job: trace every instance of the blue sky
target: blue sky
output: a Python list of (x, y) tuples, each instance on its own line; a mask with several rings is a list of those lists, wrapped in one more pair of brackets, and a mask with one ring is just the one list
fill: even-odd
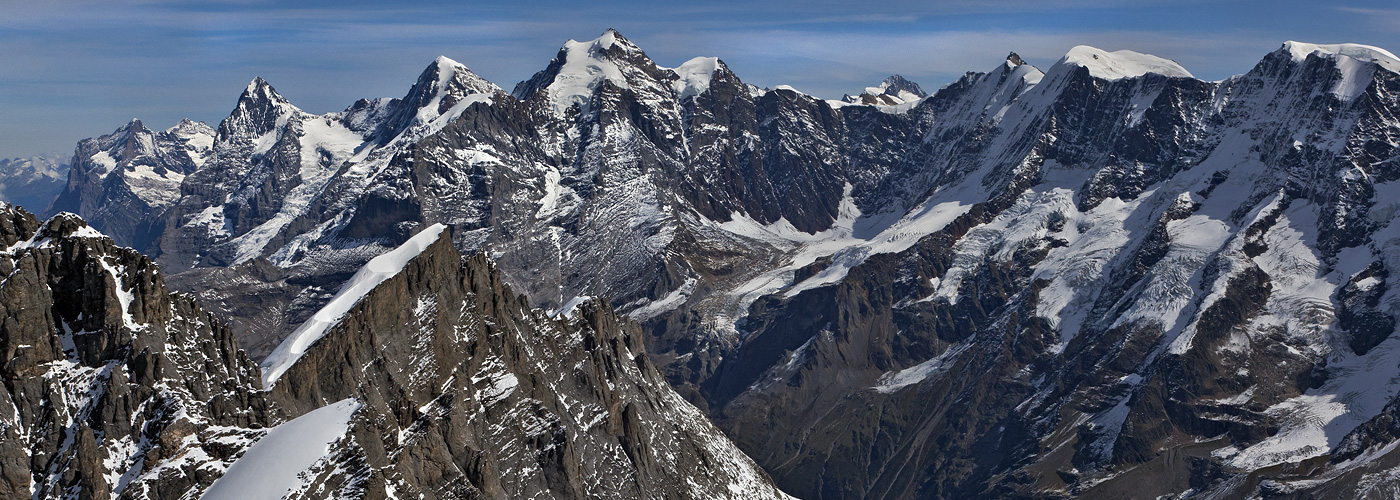
[(438, 55), (447, 55), (508, 90), (545, 66), (566, 39), (592, 40), (608, 27), (617, 28), (663, 66), (676, 66), (694, 56), (719, 56), (746, 82), (766, 87), (785, 83), (813, 95), (836, 99), (898, 72), (932, 92), (965, 72), (991, 70), (1012, 50), (1044, 70), (1074, 45), (1087, 44), (1108, 50), (1129, 49), (1174, 59), (1201, 78), (1213, 80), (1244, 72), (1285, 40), (1364, 43), (1400, 52), (1400, 7), (1391, 2), (1102, 0), (1055, 0), (1029, 3), (998, 0), (831, 2), (822, 0), (763, 2), (721, 0), (666, 3), (637, 1), (451, 2), (284, 1), (244, 0), (199, 3), (169, 0), (65, 1), (0, 0), (0, 157), (71, 152), (78, 139), (105, 134), (136, 117), (152, 128), (166, 128), (185, 117), (215, 124), (232, 110), (240, 91), (255, 75), (264, 77), (301, 109), (318, 113), (341, 110), (360, 97), (402, 97), (419, 72)]

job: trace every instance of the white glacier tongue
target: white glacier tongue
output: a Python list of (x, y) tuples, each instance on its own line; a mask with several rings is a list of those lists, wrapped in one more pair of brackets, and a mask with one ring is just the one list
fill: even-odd
[(1108, 80), (1115, 80), (1142, 76), (1149, 73), (1153, 73), (1171, 77), (1194, 78), (1192, 74), (1172, 60), (1127, 50), (1108, 52), (1094, 47), (1081, 45), (1072, 48), (1056, 65), (1074, 65), (1087, 68), (1092, 76)]
[(273, 499), (286, 497), (289, 493), (301, 490), (308, 484), (303, 475), (331, 452), (333, 445), (344, 437), (354, 414), (362, 405), (354, 399), (350, 398), (320, 408), (271, 429), (230, 466), (225, 474), (213, 483), (200, 498), (204, 500), (243, 499)]
[(410, 260), (419, 255), (440, 237), (446, 227), (442, 224), (432, 224), (395, 249), (380, 255), (369, 261), (347, 281), (331, 300), (283, 341), (261, 364), (263, 387), (267, 390), (319, 339), (367, 294), (377, 286), (400, 272)]

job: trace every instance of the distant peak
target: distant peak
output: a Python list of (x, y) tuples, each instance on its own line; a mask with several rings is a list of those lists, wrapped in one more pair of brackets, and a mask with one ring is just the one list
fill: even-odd
[(859, 96), (846, 95), (841, 100), (845, 102), (859, 104), (895, 105), (915, 101), (922, 98), (927, 97), (927, 93), (922, 90), (918, 84), (898, 74), (894, 74), (884, 79), (878, 86), (866, 87)]
[(1057, 64), (1085, 67), (1092, 76), (1108, 80), (1138, 77), (1150, 73), (1172, 77), (1195, 78), (1192, 74), (1174, 61), (1156, 56), (1127, 50), (1110, 52), (1090, 46), (1081, 45), (1071, 49)]
[(214, 131), (211, 127), (203, 122), (193, 120), (186, 118), (182, 118), (176, 125), (166, 130), (167, 133), (173, 133), (182, 135), (197, 134), (208, 134), (212, 135)]
[(1007, 63), (1012, 66), (1019, 66), (1025, 64), (1025, 62), (1018, 54), (1014, 52), (1010, 52), (1006, 59)]
[(267, 81), (260, 77), (255, 77), (248, 85), (239, 100), (251, 100), (257, 102), (285, 103), (288, 101), (279, 94), (276, 91)]
[(880, 86), (885, 94), (898, 96), (902, 92), (907, 92), (920, 98), (928, 96), (926, 92), (922, 90), (918, 84), (898, 74), (894, 74), (882, 81)]
[(440, 55), (435, 58), (434, 63), (435, 64), (441, 67), (444, 66), (463, 66), (462, 64), (444, 55)]
[(270, 89), (271, 87), (268, 82), (259, 76), (255, 76), (245, 89), (245, 93), (251, 94), (259, 91), (263, 89)]

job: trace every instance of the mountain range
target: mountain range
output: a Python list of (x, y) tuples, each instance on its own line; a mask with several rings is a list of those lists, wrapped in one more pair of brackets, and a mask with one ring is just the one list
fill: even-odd
[(39, 211), (45, 210), (63, 188), (68, 177), (68, 168), (67, 157), (59, 154), (52, 153), (24, 158), (0, 158), (0, 201), (8, 203), (32, 208)]
[[(444, 56), (430, 63), (402, 98), (361, 99), (342, 111), (316, 116), (296, 108), (267, 82), (256, 78), (217, 128), (187, 120), (163, 132), (136, 122), (78, 145), (53, 218), (42, 225), (13, 211), (12, 267), (27, 258), (71, 262), (25, 283), (88, 275), (74, 293), (96, 293), (93, 242), (146, 277), (120, 278), (108, 300), (53, 298), (45, 321), (21, 319), (30, 345), (51, 344), (35, 365), (72, 370), (83, 384), (126, 384), (148, 408), (178, 399), (201, 408), (191, 419), (210, 465), (172, 465), (188, 477), (172, 484), (146, 479), (165, 423), (138, 437), (127, 417), (23, 384), (40, 371), (8, 371), (9, 394), (22, 394), (21, 422), (46, 422), (47, 452), (7, 452), (28, 463), (35, 499), (121, 468), (93, 462), (99, 448), (147, 465), (102, 483), (152, 498), (238, 469), (277, 429), (298, 423), (339, 430), (297, 496), (391, 496), (390, 490), (472, 497), (781, 495), (772, 485), (799, 498), (1371, 497), (1400, 489), (1400, 303), (1389, 269), (1400, 268), (1400, 59), (1377, 47), (1286, 42), (1247, 72), (1215, 83), (1163, 57), (1078, 46), (1044, 71), (1011, 54), (932, 93), (897, 75), (844, 100), (825, 100), (780, 85), (768, 90), (744, 83), (718, 58), (696, 58), (670, 69), (659, 65), (614, 29), (586, 42), (569, 41), (543, 69), (508, 93)], [(174, 357), (217, 360), (227, 380), (174, 391), (157, 377), (134, 381), (136, 345), (223, 346)], [(180, 332), (201, 342), (141, 339), (149, 319), (218, 326)], [(90, 432), (40, 408), (65, 408), (94, 422), (128, 419), (114, 431)], [(105, 332), (121, 339), (63, 348), (65, 332)], [(121, 301), (125, 279), (150, 284), (151, 297)], [(431, 444), (390, 435), (433, 427)], [(38, 443), (41, 425), (8, 426)]]

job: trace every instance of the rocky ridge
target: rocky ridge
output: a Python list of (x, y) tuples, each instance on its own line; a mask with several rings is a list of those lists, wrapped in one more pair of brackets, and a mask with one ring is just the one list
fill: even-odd
[[(261, 389), (259, 368), (237, 348), (231, 328), (200, 308), (194, 297), (167, 291), (159, 267), (133, 250), (119, 247), (72, 214), (60, 214), (42, 224), (22, 209), (4, 206), (0, 220), (7, 278), (0, 284), (0, 307), (10, 319), (0, 324), (0, 346), (11, 360), (0, 373), (6, 417), (0, 418), (0, 494), (36, 498), (235, 498), (291, 477), (287, 498), (395, 498), (406, 495), (428, 498), (786, 498), (759, 468), (668, 386), (647, 357), (637, 328), (596, 300), (556, 317), (534, 309), (502, 283), (492, 263), (481, 256), (463, 260), (445, 235), (362, 299), (271, 388)], [(318, 432), (331, 437), (329, 444), (301, 442)]]

